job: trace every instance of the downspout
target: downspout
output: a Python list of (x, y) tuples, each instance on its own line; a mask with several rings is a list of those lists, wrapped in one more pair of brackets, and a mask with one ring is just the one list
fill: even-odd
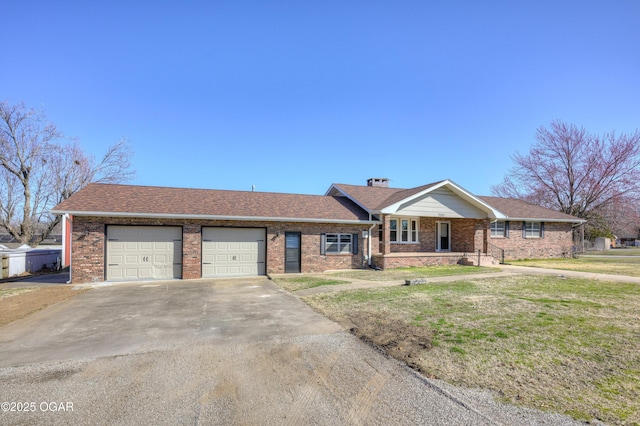
[[(63, 217), (63, 250), (67, 251), (66, 250), (65, 243), (69, 245), (69, 257), (68, 261), (69, 267), (69, 279), (65, 284), (72, 284), (72, 247), (73, 231), (72, 227), (73, 227), (71, 218), (69, 214), (65, 214)], [(68, 231), (65, 229), (67, 225), (70, 229)], [(66, 236), (69, 235), (69, 238)], [(69, 220), (67, 221), (67, 217)]]
[[(368, 267), (371, 267), (372, 265), (372, 232), (375, 226), (373, 223), (369, 229), (368, 242)], [(372, 216), (370, 212), (369, 214), (369, 219), (370, 223), (372, 220)]]

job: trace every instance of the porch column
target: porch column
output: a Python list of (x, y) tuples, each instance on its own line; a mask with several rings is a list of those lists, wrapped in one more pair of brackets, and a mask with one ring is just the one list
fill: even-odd
[(383, 254), (387, 254), (391, 253), (390, 230), (390, 216), (388, 215), (383, 215), (383, 236), (384, 234)]
[(475, 247), (475, 250), (481, 249), (483, 253), (487, 253), (488, 247), (488, 231), (490, 228), (490, 219), (484, 219), (476, 221), (476, 235), (474, 243)]

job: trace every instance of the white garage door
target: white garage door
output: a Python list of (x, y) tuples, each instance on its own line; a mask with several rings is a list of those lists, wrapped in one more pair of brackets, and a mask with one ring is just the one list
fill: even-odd
[(204, 227), (202, 231), (202, 277), (248, 276), (265, 275), (265, 228), (224, 228)]
[(182, 227), (154, 226), (107, 226), (107, 280), (113, 281), (181, 278), (182, 272)]

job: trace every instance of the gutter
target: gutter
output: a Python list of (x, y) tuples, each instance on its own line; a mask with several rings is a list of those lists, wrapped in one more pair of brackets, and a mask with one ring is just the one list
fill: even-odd
[(373, 225), (379, 222), (369, 220), (350, 220), (338, 219), (316, 218), (271, 217), (257, 216), (239, 216), (217, 215), (202, 215), (180, 214), (150, 213), (109, 212), (75, 211), (66, 211), (50, 210), (54, 214), (71, 214), (75, 216), (136, 218), (185, 219), (214, 220), (258, 221), (281, 222), (329, 223), (350, 224), (369, 224)]
[(523, 218), (517, 217), (508, 217), (502, 220), (511, 221), (533, 221), (548, 222), (569, 223), (580, 224), (588, 222), (582, 219), (574, 218), (576, 219), (565, 219), (543, 218), (529, 218), (521, 217)]

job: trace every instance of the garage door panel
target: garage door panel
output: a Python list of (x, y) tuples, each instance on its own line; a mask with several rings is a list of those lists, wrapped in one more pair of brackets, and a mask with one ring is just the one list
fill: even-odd
[(265, 270), (264, 260), (265, 256), (265, 228), (214, 228), (202, 228), (203, 243), (202, 252), (202, 277), (242, 276), (265, 275)]
[(173, 279), (181, 277), (182, 273), (182, 227), (150, 226), (117, 226), (113, 225), (107, 227), (107, 280)]

